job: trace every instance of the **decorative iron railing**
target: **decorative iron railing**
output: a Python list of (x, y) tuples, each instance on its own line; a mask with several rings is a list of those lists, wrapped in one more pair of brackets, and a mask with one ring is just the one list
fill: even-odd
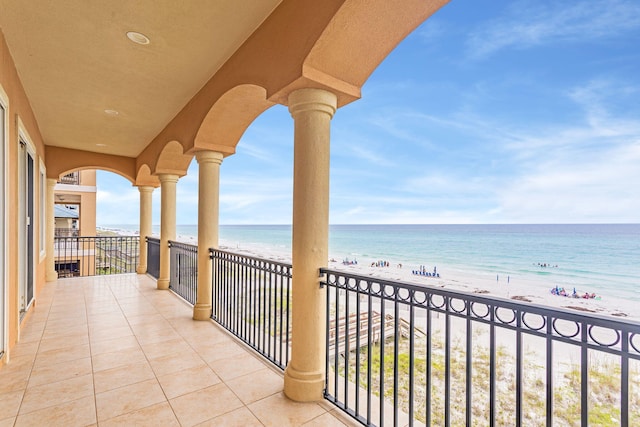
[(110, 236), (106, 237), (86, 236), (78, 237), (54, 237), (54, 264), (59, 278), (68, 277), (103, 275), (128, 273), (135, 272), (138, 263), (139, 249), (139, 236)]
[(173, 241), (169, 241), (170, 255), (170, 273), (169, 288), (191, 304), (195, 306), (197, 294), (197, 266), (198, 250), (197, 246)]
[(147, 274), (157, 279), (159, 278), (160, 266), (160, 239), (151, 237), (146, 237), (147, 247)]
[(80, 232), (76, 229), (70, 228), (55, 228), (54, 231), (54, 236), (57, 237), (78, 237), (79, 233)]
[(80, 183), (79, 172), (74, 172), (61, 176), (58, 182), (62, 184), (77, 185), (81, 184)]
[(289, 361), (290, 332), (291, 320), (290, 310), (291, 304), (291, 265), (219, 250), (209, 249), (213, 265), (212, 318), (221, 325), (283, 370)]
[(325, 398), (365, 425), (487, 426), (618, 425), (625, 427), (640, 425), (640, 323), (561, 309), (554, 309), (515, 301), (349, 274), (344, 272), (322, 269), (323, 283), (327, 291), (327, 376)]

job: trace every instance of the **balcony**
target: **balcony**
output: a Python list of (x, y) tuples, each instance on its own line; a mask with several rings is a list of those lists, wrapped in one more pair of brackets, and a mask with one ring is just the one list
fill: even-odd
[[(212, 249), (209, 253), (214, 273), (212, 284), (212, 321), (192, 321), (192, 307), (197, 298), (197, 247), (169, 240), (171, 271), (170, 292), (159, 291), (152, 275), (119, 274), (56, 280), (43, 289), (34, 311), (27, 320), (11, 363), (0, 372), (0, 421), (19, 424), (131, 424), (143, 419), (154, 425), (216, 425), (234, 422), (243, 425), (344, 425), (530, 425), (638, 425), (640, 417), (640, 325), (636, 322), (549, 308), (514, 301), (355, 275), (336, 270), (321, 269), (321, 286), (326, 294), (326, 317), (324, 402), (299, 404), (284, 397), (282, 373), (300, 336), (292, 336), (292, 267), (288, 264)], [(149, 270), (158, 263), (160, 240), (147, 237)], [(117, 237), (108, 247), (130, 247), (129, 238)], [(99, 237), (91, 245), (105, 246)], [(122, 256), (127, 250), (112, 250)]]
[(73, 185), (80, 185), (80, 176), (79, 172), (71, 172), (73, 173), (66, 174), (60, 177), (59, 182), (60, 184)]
[(214, 323), (191, 321), (192, 308), (172, 292), (158, 291), (154, 280), (147, 275), (122, 274), (62, 279), (47, 284), (39, 296), (37, 304), (21, 332), (21, 340), (12, 355), (12, 362), (0, 370), (0, 425), (90, 425), (160, 425), (164, 426), (223, 425), (315, 425), (320, 426), (349, 424), (340, 411), (326, 403), (296, 403), (284, 397), (282, 373)]

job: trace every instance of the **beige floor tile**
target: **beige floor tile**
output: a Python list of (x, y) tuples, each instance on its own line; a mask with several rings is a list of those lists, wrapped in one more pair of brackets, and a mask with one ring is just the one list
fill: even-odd
[(15, 427), (25, 426), (86, 426), (96, 422), (95, 398), (91, 395), (77, 400), (47, 408), (24, 414), (20, 414), (17, 418)]
[(22, 390), (26, 389), (31, 370), (31, 366), (16, 370), (10, 365), (8, 366), (4, 366), (0, 371), (0, 393), (18, 390)]
[(131, 336), (133, 333), (129, 326), (119, 326), (111, 328), (101, 328), (92, 330), (90, 337), (91, 342), (102, 341), (109, 339)]
[(47, 321), (46, 325), (46, 329), (61, 329), (79, 326), (80, 325), (87, 325), (87, 319), (85, 315), (81, 316), (75, 316), (52, 318), (50, 317)]
[(97, 314), (92, 311), (90, 316), (88, 319), (88, 323), (90, 328), (102, 325), (110, 325), (116, 323), (122, 322), (127, 323), (126, 317), (120, 312), (119, 308), (116, 303), (115, 308), (119, 309), (116, 311), (111, 311), (104, 313), (97, 313)]
[(242, 407), (233, 411), (214, 418), (197, 425), (196, 427), (217, 427), (221, 426), (230, 427), (263, 427), (263, 425), (246, 407)]
[[(157, 319), (157, 316), (150, 316), (157, 320), (153, 322), (131, 324), (131, 328), (135, 335), (150, 335), (157, 332), (162, 332), (166, 330), (173, 331), (173, 328), (169, 322), (163, 318)], [(137, 318), (139, 316), (133, 316)]]
[(122, 427), (134, 426), (138, 427), (145, 426), (155, 427), (158, 426), (167, 427), (180, 426), (172, 409), (168, 402), (163, 402), (113, 418), (100, 422), (100, 427), (107, 427), (124, 426)]
[(44, 331), (44, 329), (36, 329), (32, 330), (21, 330), (20, 333), (20, 343), (25, 344), (23, 343), (38, 342), (42, 338)]
[(127, 316), (127, 320), (132, 327), (135, 325), (153, 324), (165, 322), (164, 317), (157, 313), (152, 314), (138, 315)]
[(175, 353), (168, 348), (168, 355), (160, 358), (152, 359), (149, 361), (154, 372), (159, 377), (186, 369), (204, 366), (206, 366), (206, 364), (198, 354), (191, 350), (189, 351), (179, 353)]
[(109, 353), (119, 351), (131, 349), (140, 349), (140, 346), (135, 336), (134, 335), (122, 337), (109, 339), (101, 341), (95, 341), (90, 344), (92, 357), (104, 353)]
[(88, 328), (90, 336), (99, 335), (103, 330), (108, 329), (121, 329), (128, 328), (129, 324), (124, 316), (119, 317), (121, 318), (113, 318), (109, 320), (105, 321), (101, 323), (89, 323)]
[(39, 341), (35, 341), (31, 342), (26, 343), (20, 342), (12, 349), (11, 354), (11, 358), (25, 356), (30, 357), (34, 359), (39, 347), (40, 343)]
[(90, 396), (94, 394), (92, 374), (69, 379), (57, 382), (27, 388), (25, 393), (20, 411), (21, 415), (41, 409), (59, 405), (79, 399), (86, 396)]
[(0, 393), (0, 418), (13, 417), (17, 415), (22, 399), (24, 392), (23, 390), (19, 390), (15, 391), (11, 391), (3, 393)]
[(80, 325), (67, 328), (59, 328), (45, 329), (45, 330), (41, 338), (44, 339), (48, 339), (65, 338), (71, 341), (77, 337), (88, 336), (88, 327), (85, 325)]
[(229, 339), (230, 340), (225, 340), (218, 344), (209, 345), (208, 343), (202, 344), (192, 344), (192, 345), (205, 361), (210, 364), (222, 359), (227, 359), (237, 357), (247, 353), (247, 349), (233, 340)]
[(36, 357), (34, 367), (40, 367), (46, 365), (61, 363), (66, 361), (75, 360), (88, 357), (90, 356), (90, 349), (88, 343), (71, 347), (41, 352), (38, 353)]
[(96, 372), (94, 375), (94, 381), (95, 393), (100, 393), (132, 384), (155, 378), (155, 376), (149, 364), (145, 361)]
[(190, 427), (231, 411), (241, 407), (242, 403), (235, 395), (235, 394), (222, 383), (210, 387), (184, 395), (170, 400), (170, 403), (179, 421), (183, 427)]
[(121, 309), (124, 314), (128, 317), (132, 316), (136, 316), (150, 314), (157, 314), (157, 310), (153, 306), (149, 305), (147, 301), (145, 301), (141, 304), (133, 305), (121, 305)]
[(41, 339), (38, 351), (39, 353), (66, 348), (73, 347), (80, 345), (89, 343), (88, 334), (81, 334), (83, 335), (66, 336), (62, 336), (54, 338), (46, 339)]
[(136, 333), (136, 336), (139, 342), (142, 344), (156, 343), (169, 341), (177, 339), (181, 339), (181, 337), (176, 331), (171, 328), (165, 328), (167, 329), (162, 329), (150, 331)]
[(174, 325), (174, 327), (182, 337), (191, 344), (196, 345), (210, 346), (227, 344), (236, 341), (232, 338), (224, 331), (219, 327), (207, 322), (197, 322), (201, 324), (204, 323), (206, 327), (189, 328), (179, 323)]
[(11, 357), (9, 364), (4, 368), (8, 371), (6, 372), (30, 371), (33, 366), (37, 356), (37, 352), (36, 355), (30, 354), (25, 355), (21, 356)]
[[(181, 338), (168, 341), (152, 343), (145, 343), (141, 344), (142, 349), (148, 359), (156, 359), (165, 357), (169, 354), (181, 354), (185, 352), (192, 352), (193, 350), (189, 344)], [(171, 352), (167, 350), (171, 348)]]
[[(122, 315), (122, 311), (115, 300), (113, 302), (111, 301), (97, 303), (88, 305), (86, 310), (93, 315), (109, 315), (113, 314)], [(91, 324), (98, 323), (97, 319), (92, 319), (92, 317), (89, 317), (88, 321), (90, 325)]]
[(220, 383), (221, 381), (205, 363), (201, 366), (183, 370), (167, 375), (159, 376), (158, 380), (168, 399), (170, 399), (198, 390)]
[(59, 381), (78, 377), (92, 373), (92, 369), (91, 358), (85, 358), (79, 359), (53, 364), (39, 365), (38, 367), (34, 368), (29, 379), (29, 387), (33, 387), (38, 385), (47, 384)]
[(223, 381), (227, 381), (265, 368), (265, 364), (252, 355), (247, 353), (228, 359), (222, 359), (214, 361), (208, 364)]
[(226, 382), (227, 386), (246, 404), (251, 403), (271, 395), (282, 391), (284, 386), (284, 381), (283, 376), (276, 373), (269, 368), (265, 367), (255, 372), (235, 378)]
[(280, 427), (301, 425), (327, 412), (316, 403), (301, 403), (292, 401), (285, 397), (283, 393), (279, 393), (248, 405), (248, 409), (266, 426), (273, 426)]
[[(347, 425), (330, 413), (326, 413), (316, 418), (304, 424), (303, 423), (304, 427), (344, 427)], [(355, 423), (350, 425), (356, 425)]]
[(12, 417), (8, 418), (0, 419), (0, 427), (12, 427), (14, 426), (16, 417)]
[(77, 314), (56, 313), (52, 312), (47, 319), (45, 330), (60, 330), (78, 328), (87, 326), (87, 318), (85, 313), (81, 315)]
[(93, 373), (104, 370), (135, 363), (146, 361), (146, 357), (140, 348), (131, 348), (120, 351), (99, 354), (92, 357)]
[(150, 406), (166, 401), (164, 394), (156, 379), (153, 379), (130, 385), (102, 393), (96, 394), (97, 413), (99, 422)]

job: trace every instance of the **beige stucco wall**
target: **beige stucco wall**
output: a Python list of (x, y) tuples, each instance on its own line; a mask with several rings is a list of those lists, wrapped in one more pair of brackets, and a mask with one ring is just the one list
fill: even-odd
[[(3, 35), (0, 30), (0, 85), (8, 97), (7, 150), (7, 183), (8, 190), (6, 196), (8, 214), (7, 222), (9, 226), (6, 230), (8, 251), (5, 255), (8, 279), (5, 285), (7, 289), (7, 310), (6, 317), (8, 333), (8, 353), (18, 340), (19, 322), (18, 286), (18, 226), (18, 195), (18, 118), (21, 123), (35, 149), (34, 165), (36, 170), (34, 203), (35, 221), (34, 233), (35, 291), (36, 297), (44, 284), (45, 258), (40, 256), (39, 237), (40, 190), (45, 192), (47, 188), (41, 189), (39, 183), (39, 168), (40, 160), (44, 158), (44, 143), (28, 99), (21, 83)], [(21, 321), (26, 322), (28, 314)]]

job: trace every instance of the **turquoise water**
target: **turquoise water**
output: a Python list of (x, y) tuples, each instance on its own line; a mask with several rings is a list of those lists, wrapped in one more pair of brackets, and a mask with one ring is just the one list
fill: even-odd
[[(329, 255), (339, 261), (345, 258), (354, 259), (367, 265), (376, 260), (387, 260), (392, 265), (400, 263), (412, 269), (425, 264), (429, 269), (436, 265), (443, 276), (449, 271), (485, 275), (489, 276), (535, 278), (548, 280), (550, 284), (591, 290), (599, 294), (614, 294), (618, 297), (640, 301), (640, 224), (558, 225), (334, 225), (330, 227), (330, 240)], [(280, 225), (220, 226), (220, 244), (230, 248), (250, 248), (258, 252), (291, 254), (291, 227)], [(178, 236), (197, 236), (197, 225), (177, 226)], [(120, 226), (109, 227), (137, 231), (137, 226)], [(542, 268), (538, 263), (549, 265)], [(153, 232), (160, 232), (157, 226)]]

